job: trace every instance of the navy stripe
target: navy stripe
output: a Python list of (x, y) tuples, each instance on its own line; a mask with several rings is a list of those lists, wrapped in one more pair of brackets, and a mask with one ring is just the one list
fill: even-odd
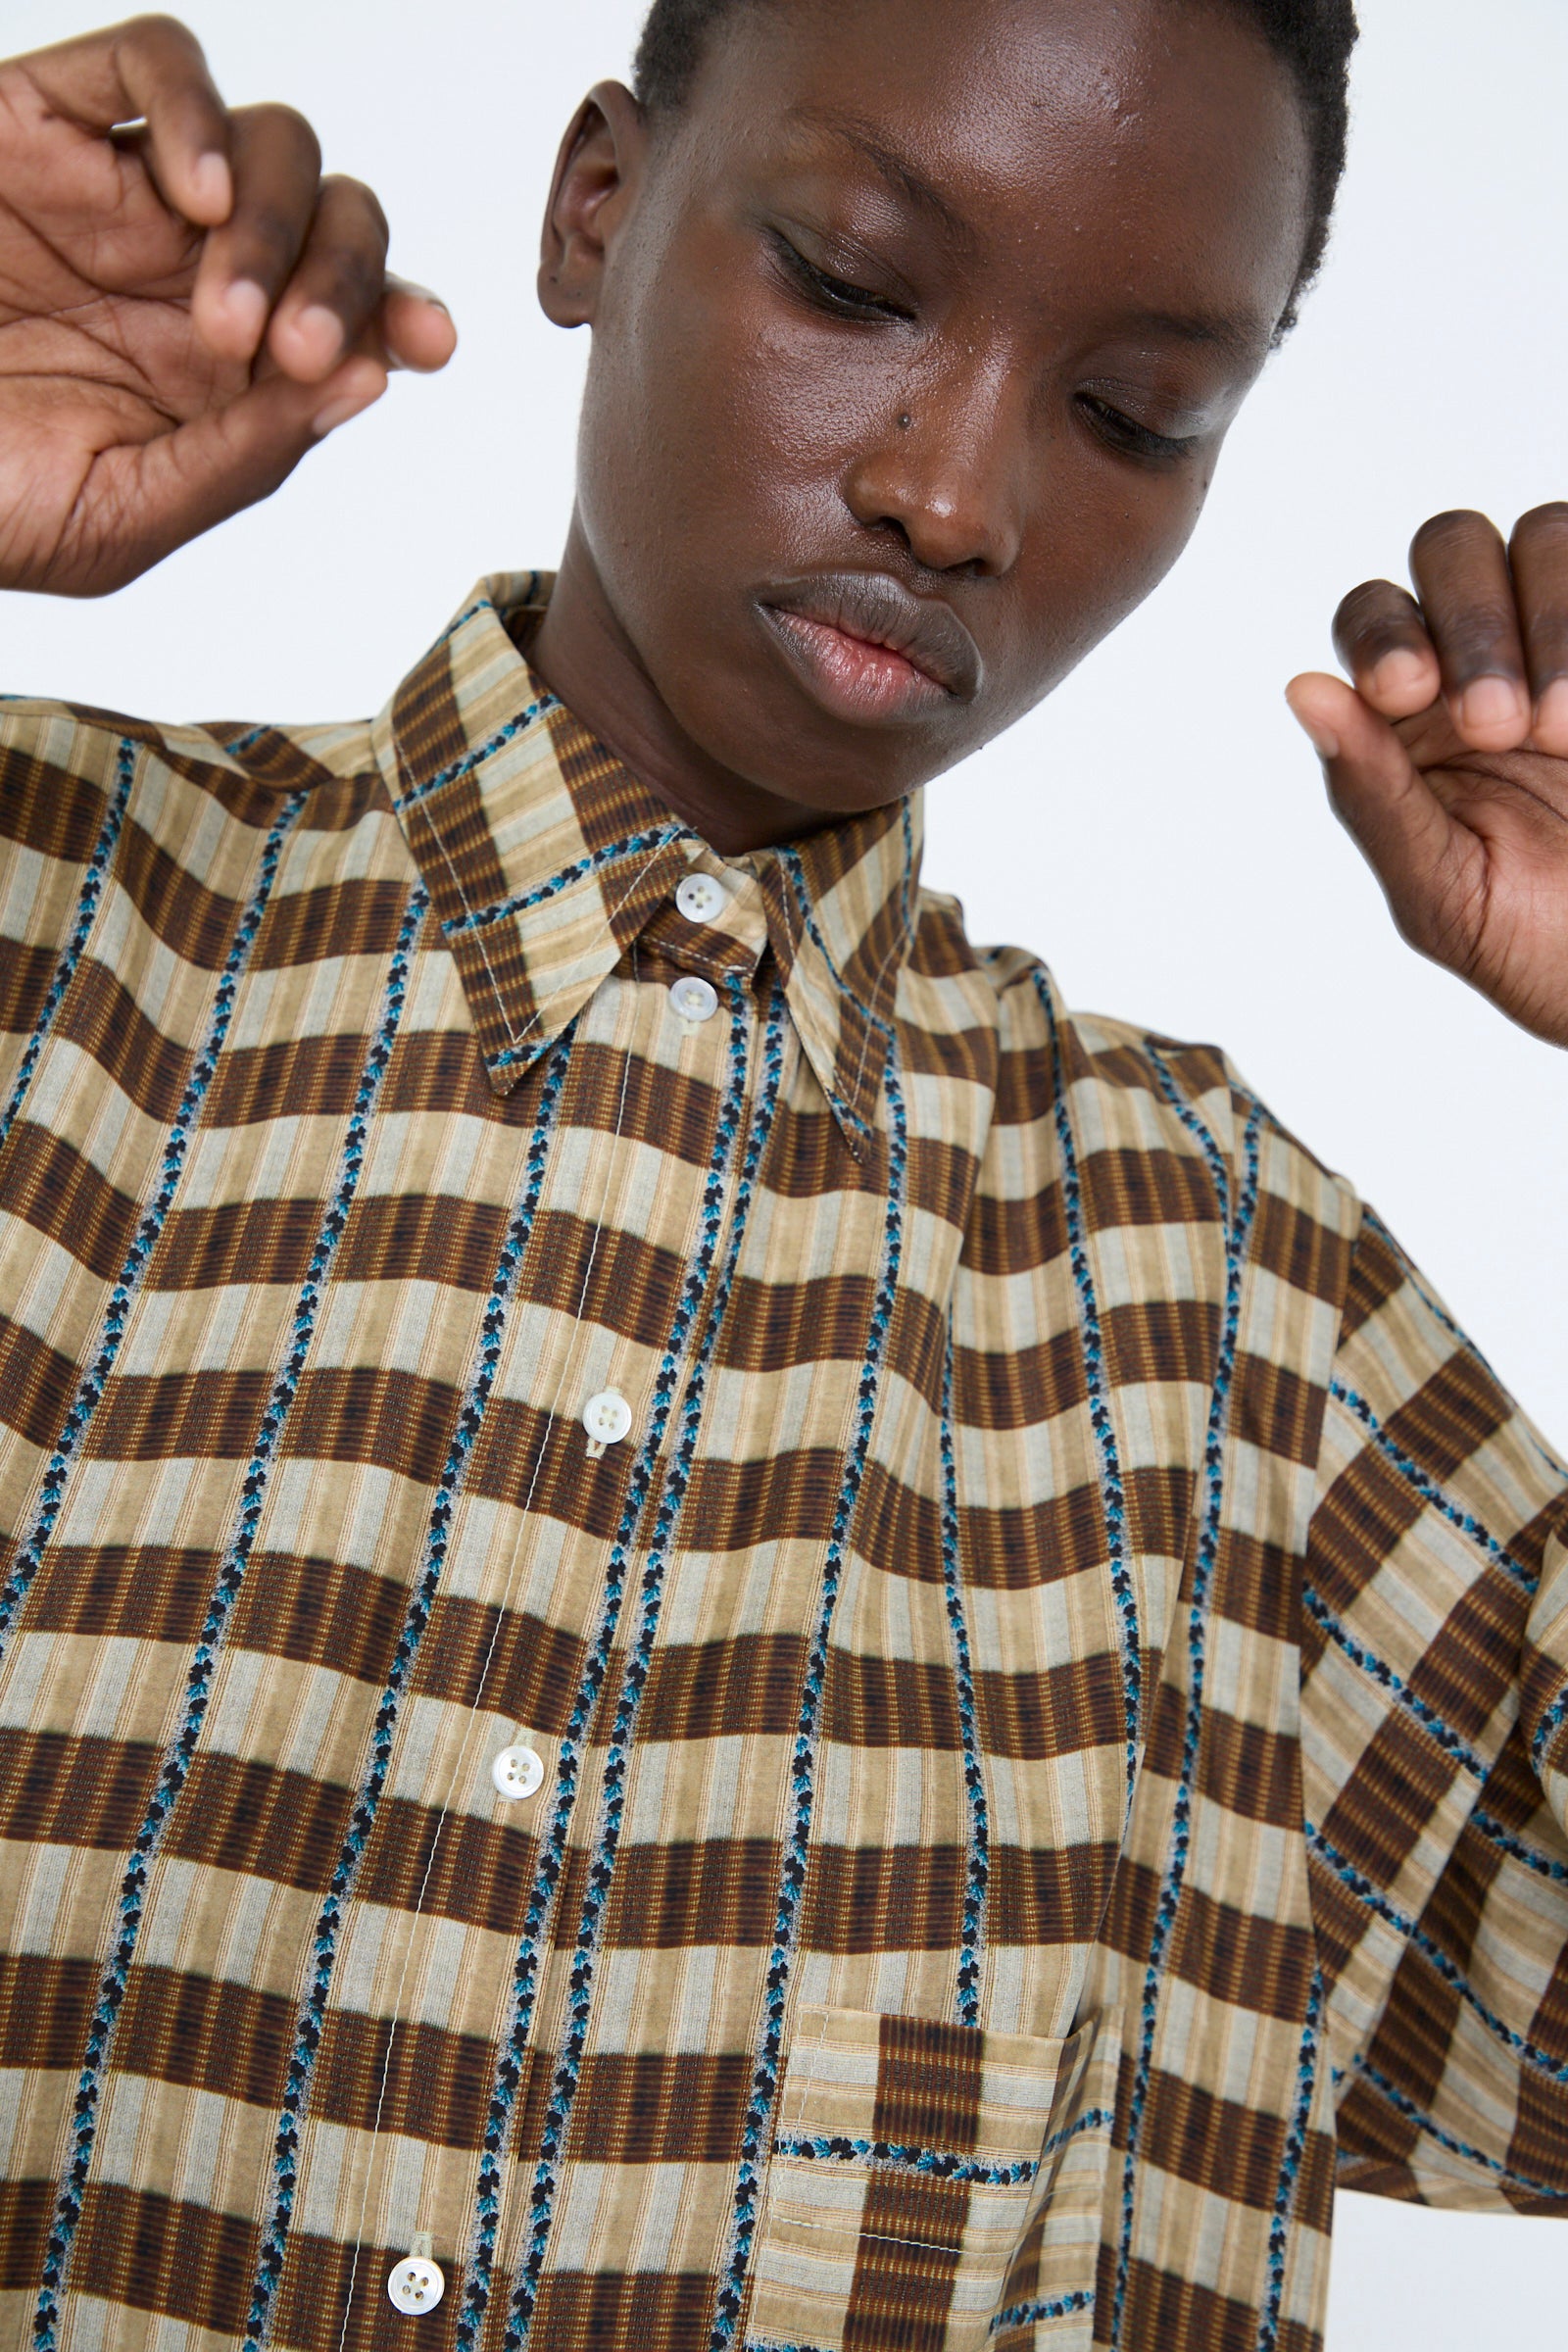
[[(875, 1012), (848, 981), (832, 956), (823, 937), (806, 880), (804, 865), (798, 851), (782, 846), (776, 854), (789, 879), (807, 930), (840, 991), (860, 1011), (871, 1027), (885, 1038), (892, 1038), (889, 1020)], [(912, 830), (906, 806), (904, 832), (906, 863), (902, 886), (906, 938), (909, 921), (912, 850)]]
[(528, 892), (447, 920), (442, 927), (444, 936), (451, 938), (486, 928), (549, 901), (582, 879), (630, 857), (658, 851), (687, 836), (688, 829), (676, 821), (662, 826), (638, 832), (577, 860)]
[(1428, 1703), (1415, 1694), (1396, 1671), (1348, 1632), (1311, 1586), (1303, 1586), (1301, 1595), (1304, 1610), (1349, 1661), (1387, 1691), (1420, 1724), (1438, 1745), (1478, 1782), (1485, 1782), (1490, 1767), (1454, 1733)]
[(131, 1306), (169, 1214), (232, 1015), (238, 988), (275, 880), (285, 838), (305, 804), (305, 794), (295, 794), (284, 806), (263, 845), (256, 889), (245, 910), (221, 968), (207, 1035), (192, 1063), (166, 1144), (155, 1192), (143, 1211), (107, 1307), (93, 1360), (81, 1380), (50, 1455), (32, 1524), (20, 1544), (13, 1571), (0, 1596), (0, 1646), (33, 1580), (59, 1516), (70, 1472), (102, 1397), (122, 1346)]
[(1479, 1807), (1471, 1816), (1474, 1828), (1494, 1844), (1536, 1874), (1561, 1884), (1568, 1884), (1568, 1865), (1524, 1841), (1497, 1819)]
[(970, 1810), (970, 1835), (956, 1997), (958, 2023), (979, 2026), (985, 1918), (989, 1878), (989, 1808), (985, 1784), (962, 1585), (955, 1444), (953, 1426), (953, 1337), (950, 1323), (945, 1363), (940, 1438), (943, 1469), (942, 1550), (947, 1612), (953, 1643), (966, 1791)]
[(516, 737), (560, 706), (557, 697), (547, 692), (507, 723), (483, 744), (423, 782), (417, 782), (396, 799), (395, 806), (400, 811), (407, 810), (436, 792), (466, 775)]
[[(807, 933), (815, 946), (841, 994), (859, 1011), (873, 1032), (888, 1041), (891, 1052), (893, 1031), (887, 1019), (876, 1013), (848, 982), (827, 947), (810, 898), (799, 853), (786, 847), (777, 852), (781, 867), (790, 883)], [(824, 1089), (836, 1113), (867, 1140), (874, 1133), (870, 1123), (846, 1102), (833, 1086)], [(906, 943), (909, 901), (910, 875), (907, 868), (904, 880), (904, 904), (906, 910), (906, 934), (895, 953)], [(912, 832), (906, 808), (906, 858), (912, 858)]]
[(1559, 2202), (1568, 2196), (1568, 2190), (1543, 2182), (1519, 2173), (1494, 2157), (1448, 2133), (1368, 2060), (1358, 2054), (1353, 2061), (1354, 2069), (1394, 2109), (1425, 2135), (1430, 2136), (1450, 2153), (1479, 2166), (1531, 2194)]
[(896, 1298), (904, 1245), (905, 1189), (908, 1145), (906, 1108), (898, 1073), (896, 1040), (890, 1037), (884, 1082), (890, 1116), (888, 1196), (883, 1255), (866, 1352), (859, 1377), (856, 1423), (823, 1564), (821, 1600), (802, 1696), (795, 1742), (794, 1808), (776, 1901), (775, 1935), (766, 1979), (762, 2023), (733, 2201), (733, 2218), (710, 2339), (710, 2352), (726, 2352), (737, 2332), (754, 2242), (766, 2143), (778, 2086), (787, 1997), (799, 1911), (807, 1875), (815, 1780), (815, 1743), (831, 1630), (880, 1396), (880, 1379)]
[(1560, 2083), (1568, 2083), (1568, 2065), (1507, 2026), (1503, 2020), (1486, 2006), (1454, 1961), (1416, 1921), (1398, 1910), (1377, 1886), (1344, 1856), (1310, 1821), (1303, 1826), (1309, 1842), (1341, 1881), (1369, 1909), (1403, 1937), (1476, 2015), (1485, 2028), (1534, 2070)]
[(813, 2161), (845, 2163), (858, 2162), (910, 2171), (929, 2177), (979, 2185), (1015, 2186), (1033, 2181), (1050, 2159), (1071, 2140), (1091, 2131), (1109, 2131), (1113, 2120), (1109, 2110), (1089, 2109), (1048, 2137), (1038, 2158), (1004, 2166), (989, 2165), (957, 2152), (836, 2135), (780, 2134), (773, 2145), (776, 2155)]
[(990, 2331), (994, 2334), (1004, 2329), (1054, 2321), (1092, 2310), (1095, 2300), (1094, 2289), (1077, 2291), (1069, 2295), (1043, 2302), (1034, 2302), (1011, 2306), (1000, 2313), (990, 2324)]
[(46, 1042), (86, 947), (100, 906), (107, 873), (121, 830), (133, 780), (138, 747), (126, 738), (119, 746), (115, 788), (110, 796), (100, 832), (86, 866), (72, 934), (55, 969), (51, 984), (20, 1062), (16, 1081), (0, 1121), (0, 1149), (5, 1144), (30, 1085)]
[(526, 1157), (522, 1188), (492, 1278), (472, 1366), (427, 1523), (421, 1574), (409, 1602), (390, 1673), (374, 1720), (370, 1763), (316, 1927), (314, 1975), (297, 2025), (274, 2144), (272, 2200), (263, 2232), (247, 2326), (246, 2352), (262, 2352), (282, 2267), (297, 2187), (300, 2132), (324, 2022), (345, 1912), (372, 1831), (388, 1776), (399, 1713), (429, 1620), (447, 1556), (459, 1498), (498, 1371), (506, 1323), (534, 1223), (548, 1160), (548, 1148), (570, 1058), (572, 1031), (565, 1033), (547, 1066)]
[(1330, 1393), (1362, 1422), (1383, 1454), (1421, 1497), (1482, 1549), (1493, 1564), (1500, 1568), (1531, 1596), (1539, 1586), (1539, 1575), (1514, 1558), (1476, 1516), (1455, 1503), (1438, 1484), (1388, 1436), (1369, 1402), (1336, 1376), (1330, 1383)]
[(1131, 1810), (1141, 1734), (1143, 1671), (1137, 1590), (1128, 1560), (1125, 1492), (1105, 1375), (1103, 1340), (1083, 1217), (1081, 1174), (1068, 1105), (1064, 1058), (1049, 976), (1037, 971), (1034, 982), (1047, 1018), (1054, 1055), (1054, 1124), (1062, 1158), (1063, 1192), (1071, 1267), (1078, 1298), (1090, 1414), (1099, 1459), (1102, 1508), (1111, 1585), (1118, 1614), (1122, 1666), (1127, 1815)]
[[(765, 1032), (762, 1074), (730, 1212), (728, 1244), (698, 1346), (689, 1362), (679, 1420), (644, 1558), (639, 1620), (618, 1694), (604, 1765), (599, 1833), (575, 1937), (564, 2045), (558, 2057), (534, 2178), (529, 2236), (510, 2301), (505, 2352), (520, 2352), (532, 2324), (553, 2218), (563, 2153), (578, 2087), (591, 2012), (598, 1942), (618, 1854), (637, 1714), (649, 1676), (675, 1534), (695, 1462), (710, 1372), (733, 1289), (761, 1160), (770, 1137), (781, 1084), (786, 1012), (782, 993), (773, 989)], [(727, 983), (731, 1001), (730, 1073), (702, 1201), (702, 1228), (662, 1362), (656, 1411), (638, 1467), (643, 1494), (651, 1483), (680, 1378), (683, 1358), (704, 1304), (723, 1235), (726, 1193), (746, 1106), (751, 1001), (747, 980), (732, 974)], [(606, 1631), (613, 1629), (642, 1512), (630, 1501), (610, 1566)]]
[(1539, 1774), (1544, 1767), (1545, 1750), (1568, 1717), (1568, 1688), (1565, 1688), (1545, 1712), (1531, 1740), (1530, 1750), (1532, 1762)]
[[(33, 2338), (40, 2352), (51, 2352), (58, 2338), (62, 2293), (94, 2149), (104, 2075), (142, 1919), (150, 1871), (195, 1753), (227, 1615), (241, 1583), (255, 1525), (251, 1497), (258, 1466), (252, 1461), (239, 1531), (224, 1556), (189, 1672), (181, 1727), (165, 1754), (156, 1788), (126, 1864), (120, 1890), (118, 1938), (100, 1985), (79, 2071), (66, 2169), (58, 2190), (33, 2320)], [(64, 1434), (51, 1460), (47, 1524), (36, 1524), (27, 1554), (26, 1582), (35, 1572), (58, 1511), (69, 1464), (98, 1401), (122, 1338), (130, 1301), (167, 1216), (230, 1020), (239, 980), (274, 881), (285, 834), (304, 801), (296, 795), (274, 824), (264, 850), (259, 882), (225, 960), (205, 1047), (190, 1074), (166, 1150), (159, 1194), (142, 1218), (113, 1298), (98, 1357), (72, 1409), (74, 1434), (68, 1453)], [(24, 1573), (20, 1562), (13, 1589)]]
[(1172, 1105), (1201, 1146), (1227, 1225), (1226, 1304), (1204, 1446), (1204, 1505), (1196, 1560), (1189, 1622), (1189, 1687), (1180, 1776), (1173, 1810), (1170, 1849), (1158, 1900), (1142, 2003), (1142, 2029), (1131, 2092), (1122, 2189), (1122, 2211), (1110, 2342), (1119, 2345), (1129, 2280), (1142, 2122), (1150, 2085), (1164, 1956), (1180, 1904), (1190, 1847), (1194, 1788), (1203, 1718), (1208, 1592), (1219, 1547), (1224, 1486), (1224, 1447), (1238, 1346), (1245, 1252), (1258, 1202), (1260, 1104), (1252, 1104), (1244, 1140), (1245, 1175), (1233, 1217), (1230, 1179), (1224, 1158), (1205, 1123), (1172, 1091)]
[(861, 2163), (967, 2184), (1020, 2187), (1035, 2180), (1040, 2169), (1040, 2161), (1019, 2162), (1004, 2166), (988, 2165), (951, 2151), (933, 2150), (868, 2139), (822, 2135), (783, 2134), (775, 2140), (774, 2155), (826, 2164)]
[(1285, 2141), (1271, 2217), (1267, 2258), (1268, 2285), (1257, 2336), (1257, 2352), (1276, 2352), (1285, 2284), (1290, 2229), (1300, 2169), (1305, 2156), (1311, 2108), (1315, 2095), (1321, 2053), (1320, 2033), (1324, 1996), (1322, 1970), (1315, 1968), (1298, 2052), (1297, 2093)]

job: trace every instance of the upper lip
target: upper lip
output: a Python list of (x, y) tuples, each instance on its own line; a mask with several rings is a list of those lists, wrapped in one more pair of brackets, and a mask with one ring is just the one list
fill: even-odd
[(968, 629), (945, 602), (918, 597), (891, 574), (846, 571), (816, 574), (772, 586), (760, 600), (766, 608), (799, 615), (902, 656), (960, 701), (972, 701), (980, 691), (984, 672), (981, 653)]

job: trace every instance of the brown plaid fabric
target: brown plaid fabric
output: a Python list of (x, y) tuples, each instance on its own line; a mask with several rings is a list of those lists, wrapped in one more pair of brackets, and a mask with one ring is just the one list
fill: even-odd
[[(0, 708), (0, 2253), (4, 2343), (51, 2352), (369, 2350), (956, 2352), (1115, 2344), (1148, 2352), (1308, 2352), (1321, 2331), (1334, 2180), (1450, 2205), (1564, 2211), (1568, 2174), (1568, 1480), (1369, 1212), (1281, 1130), (1218, 1054), (1066, 1012), (1037, 960), (970, 946), (956, 903), (919, 889), (916, 806), (726, 861), (686, 831), (542, 690), (519, 652), (542, 581), (486, 583), (372, 726), (169, 729), (37, 702)], [(395, 2309), (388, 2278), (428, 2257), (422, 2313)], [(543, 1780), (519, 1797), (493, 1777), (506, 1757)], [(693, 874), (716, 883), (699, 919), (675, 902)]]

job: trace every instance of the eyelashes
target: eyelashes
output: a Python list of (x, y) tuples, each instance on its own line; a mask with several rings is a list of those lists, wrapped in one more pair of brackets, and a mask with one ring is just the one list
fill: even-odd
[(852, 318), (864, 322), (906, 322), (909, 317), (907, 310), (888, 299), (818, 269), (786, 238), (775, 234), (770, 241), (788, 276), (818, 308), (835, 317)]
[[(912, 315), (906, 307), (817, 268), (785, 235), (773, 230), (768, 239), (790, 286), (822, 315), (862, 324), (908, 323)], [(1087, 393), (1078, 395), (1077, 405), (1100, 441), (1116, 454), (1153, 466), (1172, 466), (1186, 458), (1197, 445), (1197, 438), (1162, 434), (1143, 424), (1099, 395)]]
[(1195, 446), (1194, 438), (1163, 435), (1138, 422), (1097, 395), (1079, 395), (1079, 407), (1090, 418), (1094, 427), (1111, 446), (1153, 463), (1171, 464), (1186, 456)]

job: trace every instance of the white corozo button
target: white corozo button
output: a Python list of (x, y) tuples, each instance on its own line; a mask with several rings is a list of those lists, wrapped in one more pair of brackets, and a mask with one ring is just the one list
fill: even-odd
[(692, 872), (681, 881), (676, 892), (676, 905), (681, 914), (694, 923), (708, 923), (713, 921), (728, 906), (729, 894), (714, 878), (703, 872)]
[(632, 1426), (632, 1410), (624, 1396), (612, 1390), (608, 1390), (593, 1396), (584, 1409), (582, 1419), (590, 1441), (589, 1453), (596, 1454), (625, 1439)]
[(544, 1780), (544, 1761), (532, 1747), (518, 1742), (503, 1750), (493, 1759), (491, 1777), (498, 1793), (508, 1799), (520, 1800), (534, 1795)]
[(387, 2293), (395, 2308), (406, 2316), (419, 2316), (433, 2310), (442, 2301), (445, 2285), (444, 2274), (437, 2264), (428, 2259), (410, 2257), (394, 2267), (387, 2278)]
[(717, 1008), (717, 992), (708, 980), (696, 975), (683, 975), (670, 987), (669, 1000), (673, 1010), (683, 1021), (706, 1022)]

